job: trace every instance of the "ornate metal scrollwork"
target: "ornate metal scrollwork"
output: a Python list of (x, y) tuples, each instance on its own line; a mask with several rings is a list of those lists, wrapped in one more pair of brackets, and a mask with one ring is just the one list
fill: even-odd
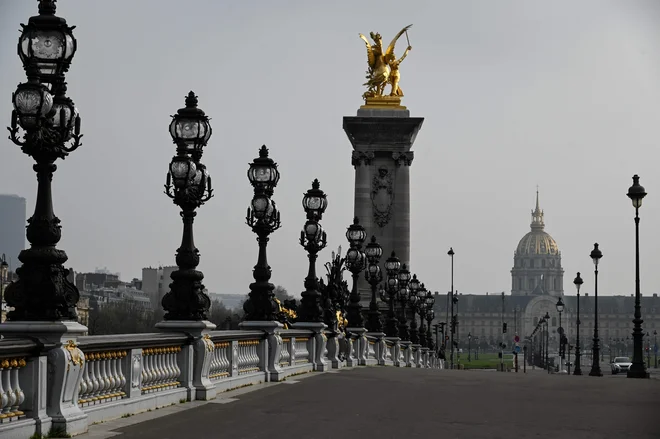
[(373, 214), (374, 220), (379, 227), (383, 227), (388, 224), (391, 218), (391, 212), (394, 199), (393, 182), (393, 177), (389, 170), (385, 167), (380, 167), (377, 174), (374, 177), (372, 181), (372, 188), (371, 197), (373, 209)]

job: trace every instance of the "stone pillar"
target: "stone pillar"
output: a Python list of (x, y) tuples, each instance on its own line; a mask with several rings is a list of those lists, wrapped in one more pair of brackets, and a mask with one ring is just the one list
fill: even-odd
[(412, 352), (411, 344), (413, 344), (409, 341), (401, 341), (400, 343), (404, 350), (404, 365), (402, 366), (408, 367), (412, 367)]
[[(424, 119), (417, 117), (410, 117), (409, 112), (405, 107), (389, 108), (369, 107), (368, 105), (359, 109), (356, 116), (347, 116), (343, 118), (343, 127), (353, 147), (352, 162), (355, 169), (355, 181), (354, 214), (365, 228), (368, 237), (375, 235), (383, 249), (383, 256), (395, 251), (401, 262), (410, 265), (410, 225), (409, 168), (413, 159), (412, 146)], [(358, 285), (363, 307), (367, 308), (371, 293), (370, 287), (362, 276)]]
[(180, 332), (188, 334), (192, 339), (191, 347), (187, 350), (182, 350), (179, 357), (179, 361), (183, 360), (181, 369), (183, 377), (188, 377), (189, 382), (188, 386), (190, 390), (189, 400), (209, 400), (215, 398), (216, 394), (215, 386), (209, 379), (210, 364), (214, 354), (214, 345), (210, 338), (209, 331), (215, 329), (216, 325), (208, 321), (190, 321), (168, 320), (156, 324), (156, 328), (164, 332)]
[[(283, 324), (276, 321), (244, 321), (239, 324), (239, 328), (243, 330), (262, 330), (267, 333), (266, 341), (267, 345), (266, 350), (267, 354), (266, 367), (265, 366), (267, 381), (278, 382), (284, 379), (284, 372), (280, 365), (281, 353), (283, 341), (280, 332), (283, 328)], [(291, 343), (290, 348), (291, 357), (290, 364), (293, 365), (295, 352)]]
[(306, 329), (314, 332), (310, 338), (309, 348), (311, 362), (313, 366), (313, 371), (326, 371), (328, 368), (328, 364), (323, 357), (324, 351), (326, 347), (327, 337), (324, 332), (327, 327), (327, 325), (321, 322), (297, 322), (292, 325), (293, 328), (300, 329)]
[[(75, 435), (85, 433), (88, 429), (88, 418), (78, 405), (79, 390), (83, 372), (85, 359), (83, 352), (77, 346), (77, 338), (87, 332), (87, 327), (73, 321), (11, 321), (0, 324), (0, 333), (6, 338), (24, 338), (29, 337), (37, 340), (43, 345), (46, 356), (47, 367), (46, 382), (43, 381), (43, 364), (40, 359), (39, 371), (36, 378), (40, 378), (38, 384), (43, 391), (43, 384), (47, 387), (46, 400), (38, 403), (45, 404), (46, 415), (50, 418), (52, 432), (61, 435)], [(46, 427), (48, 419), (43, 417), (43, 405), (37, 409), (38, 418), (37, 422), (43, 424), (39, 427)]]

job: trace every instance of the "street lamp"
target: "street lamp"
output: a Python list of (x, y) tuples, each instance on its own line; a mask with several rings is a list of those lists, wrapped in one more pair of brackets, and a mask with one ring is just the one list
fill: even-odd
[(383, 295), (381, 293), (381, 299), (389, 304), (389, 309), (386, 324), (386, 329), (385, 331), (388, 337), (398, 337), (398, 324), (394, 310), (394, 307), (398, 290), (398, 275), (401, 265), (400, 261), (396, 256), (395, 252), (393, 251), (390, 257), (384, 263), (387, 275), (387, 285)]
[(454, 313), (454, 257), (455, 253), (451, 246), (447, 253), (450, 257), (451, 261), (451, 283), (450, 296), (451, 318), (449, 323), (450, 327), (450, 368), (453, 369), (454, 365), (454, 337), (455, 327), (456, 323)]
[(544, 317), (545, 327), (545, 364), (548, 371), (549, 374), (550, 372), (549, 357), (549, 323), (550, 317), (548, 312), (547, 311)]
[(559, 327), (558, 331), (559, 335), (559, 349), (560, 357), (559, 372), (564, 374), (564, 341), (565, 337), (564, 332), (561, 321), (562, 313), (564, 310), (565, 305), (564, 304), (560, 296), (556, 304), (556, 309), (559, 315)]
[(468, 334), (468, 362), (471, 362), (471, 341), (472, 337), (470, 331)]
[(600, 367), (600, 352), (598, 330), (598, 268), (599, 260), (603, 257), (602, 253), (599, 249), (596, 242), (590, 256), (594, 264), (595, 283), (594, 290), (594, 328), (592, 352), (592, 366), (589, 375), (592, 376), (603, 376)]
[(165, 193), (180, 208), (183, 222), (183, 233), (181, 245), (176, 251), (176, 262), (178, 269), (171, 274), (170, 291), (163, 296), (162, 305), (165, 312), (164, 320), (207, 320), (210, 306), (210, 299), (204, 292), (203, 273), (196, 269), (200, 260), (199, 251), (194, 244), (193, 224), (196, 214), (195, 210), (213, 197), (211, 179), (200, 159), (211, 134), (209, 119), (201, 109), (197, 108), (198, 99), (191, 90), (185, 100), (186, 106), (178, 111), (172, 118), (170, 126), (170, 134), (177, 147), (176, 154), (170, 163), (165, 186)]
[(657, 330), (655, 330), (653, 331), (654, 339), (654, 368), (656, 368), (657, 370), (658, 365), (657, 354), (658, 350), (657, 341)]
[(317, 257), (319, 251), (326, 247), (327, 242), (326, 235), (319, 223), (327, 206), (327, 198), (324, 192), (320, 188), (320, 184), (317, 178), (312, 182), (312, 188), (307, 191), (303, 198), (302, 204), (307, 216), (307, 221), (300, 236), (300, 243), (308, 253), (309, 263), (309, 267), (308, 274), (304, 282), (305, 290), (301, 295), (301, 302), (300, 321), (305, 322), (323, 322), (323, 311), (320, 305), (320, 294), (318, 291), (318, 280), (316, 275), (315, 264)]
[(249, 285), (250, 290), (249, 297), (245, 302), (243, 307), (246, 321), (276, 321), (279, 310), (279, 305), (275, 300), (274, 285), (269, 282), (271, 275), (271, 269), (267, 260), (267, 244), (269, 240), (269, 235), (281, 227), (280, 213), (271, 197), (280, 178), (276, 163), (268, 156), (268, 150), (264, 144), (259, 151), (259, 157), (254, 159), (250, 165), (247, 174), (248, 178), (254, 189), (254, 194), (250, 206), (247, 210), (246, 223), (257, 236), (257, 240), (259, 247), (258, 260), (253, 270), (253, 277), (255, 281)]
[(72, 32), (73, 28), (68, 26), (63, 18), (55, 16), (56, 9), (54, 0), (40, 0), (39, 5), (39, 15), (31, 17), (27, 25), (22, 25), (23, 29), (18, 43), (18, 53), (28, 78), (27, 82), (20, 84), (12, 96), (13, 107), (10, 130), (10, 139), (27, 155), (32, 157), (36, 163), (33, 168), (37, 175), (38, 186), (34, 214), (28, 221), (26, 236), (32, 247), (20, 252), (18, 258), (24, 264), (15, 270), (20, 278), (6, 287), (5, 299), (8, 306), (14, 309), (7, 314), (8, 320), (21, 321), (57, 321), (64, 320), (77, 321), (76, 306), (79, 299), (79, 290), (67, 278), (69, 271), (62, 266), (68, 259), (65, 252), (55, 248), (61, 237), (60, 221), (55, 215), (53, 209), (51, 181), (56, 168), (56, 159), (63, 159), (80, 146), (80, 116), (71, 99), (67, 98), (65, 76), (76, 50), (77, 44)]
[(576, 277), (574, 280), (574, 284), (577, 290), (577, 306), (576, 331), (575, 362), (574, 375), (582, 375), (581, 366), (580, 334), (580, 310), (579, 306), (580, 302), (580, 288), (583, 283), (583, 281), (580, 275), (580, 272), (578, 272)]
[(419, 344), (423, 347), (427, 347), (427, 341), (425, 325), (424, 326), (426, 312), (428, 308), (427, 297), (427, 291), (423, 283), (422, 283), (418, 292), (418, 302), (417, 311), (420, 318), (419, 335)]
[(417, 325), (416, 320), (417, 309), (419, 302), (418, 292), (420, 291), (421, 285), (415, 273), (409, 284), (409, 288), (410, 292), (409, 299), (412, 317), (410, 327), (410, 341), (414, 344), (419, 344), (419, 334)]
[(398, 299), (401, 306), (401, 309), (399, 325), (399, 335), (402, 340), (409, 341), (410, 337), (406, 316), (406, 306), (409, 300), (410, 292), (411, 291), (408, 287), (409, 283), (411, 280), (411, 274), (407, 268), (407, 264), (403, 264), (398, 274)]
[(353, 225), (349, 226), (346, 233), (346, 237), (350, 244), (350, 247), (346, 255), (346, 265), (352, 276), (353, 282), (351, 292), (349, 297), (348, 314), (348, 322), (350, 327), (355, 328), (362, 328), (364, 325), (362, 314), (362, 307), (360, 303), (360, 295), (358, 289), (358, 281), (360, 272), (366, 268), (367, 258), (365, 254), (362, 250), (362, 246), (366, 238), (366, 232), (363, 226), (360, 225), (358, 217), (354, 217)]
[(643, 332), (641, 326), (643, 322), (641, 312), (640, 271), (639, 232), (639, 209), (642, 205), (643, 198), (647, 195), (644, 189), (639, 183), (639, 175), (633, 175), (633, 184), (629, 189), (627, 196), (632, 200), (633, 207), (635, 208), (635, 303), (634, 307), (633, 352), (632, 364), (627, 373), (627, 378), (648, 378), (643, 358)]
[(382, 324), (380, 318), (380, 313), (377, 301), (377, 293), (378, 285), (382, 280), (382, 272), (379, 263), (382, 253), (382, 248), (377, 242), (375, 236), (372, 236), (370, 242), (365, 249), (365, 254), (367, 258), (368, 265), (365, 273), (365, 277), (371, 288), (371, 298), (369, 306), (368, 321), (367, 326), (370, 333), (382, 333)]
[(431, 351), (434, 347), (433, 344), (433, 340), (431, 330), (431, 323), (435, 317), (435, 312), (433, 308), (435, 303), (435, 297), (429, 290), (425, 298), (427, 309), (426, 308), (427, 331), (427, 346)]

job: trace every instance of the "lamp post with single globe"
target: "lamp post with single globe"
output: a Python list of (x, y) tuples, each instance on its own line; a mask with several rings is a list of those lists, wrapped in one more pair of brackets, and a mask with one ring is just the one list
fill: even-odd
[(385, 331), (388, 337), (398, 337), (398, 324), (395, 313), (394, 308), (398, 291), (398, 275), (401, 265), (400, 261), (396, 256), (394, 250), (385, 262), (385, 267), (387, 275), (387, 282), (385, 291), (381, 298), (388, 303), (389, 307), (386, 324), (386, 329)]
[(410, 341), (415, 345), (419, 344), (419, 333), (416, 320), (417, 309), (419, 302), (418, 292), (420, 291), (421, 285), (415, 273), (409, 283), (409, 288), (410, 292), (409, 297), (409, 301), (411, 312), (410, 337)]
[(375, 236), (372, 236), (370, 242), (365, 249), (365, 254), (367, 258), (368, 265), (365, 274), (365, 278), (370, 285), (371, 289), (371, 298), (369, 306), (367, 328), (370, 333), (382, 333), (383, 328), (380, 317), (380, 313), (377, 301), (377, 293), (378, 285), (382, 280), (382, 272), (379, 263), (382, 253), (382, 248), (377, 242)]
[(349, 242), (350, 247), (346, 255), (346, 266), (351, 273), (353, 282), (351, 292), (349, 297), (348, 314), (348, 326), (352, 328), (364, 328), (364, 323), (362, 313), (362, 307), (360, 303), (360, 295), (358, 289), (358, 281), (360, 272), (366, 268), (367, 258), (365, 254), (362, 250), (362, 246), (366, 238), (366, 232), (363, 226), (360, 225), (358, 217), (355, 217), (352, 225), (347, 228), (346, 237)]
[(550, 317), (548, 312), (547, 311), (544, 317), (545, 327), (545, 364), (548, 371), (549, 374), (550, 372), (549, 359), (549, 323)]
[(197, 107), (198, 100), (192, 90), (185, 99), (186, 106), (178, 111), (172, 118), (169, 130), (176, 147), (176, 154), (170, 163), (165, 186), (165, 193), (180, 209), (183, 222), (183, 233), (181, 245), (176, 251), (176, 262), (178, 269), (171, 274), (170, 291), (163, 296), (162, 305), (165, 312), (164, 319), (168, 321), (196, 321), (207, 320), (210, 306), (210, 299), (204, 292), (203, 273), (196, 269), (200, 260), (199, 252), (194, 243), (193, 226), (196, 210), (213, 196), (210, 176), (200, 161), (205, 147), (211, 135), (211, 127), (208, 118), (202, 110)]
[(246, 222), (257, 236), (257, 240), (259, 247), (258, 260), (253, 270), (253, 277), (255, 281), (249, 285), (249, 298), (244, 302), (245, 320), (249, 322), (272, 321), (276, 320), (279, 308), (273, 292), (275, 286), (270, 282), (271, 270), (267, 260), (267, 244), (269, 240), (269, 235), (281, 227), (280, 213), (275, 203), (271, 198), (281, 177), (276, 164), (269, 156), (267, 147), (263, 145), (259, 151), (259, 157), (254, 159), (250, 165), (247, 174), (248, 178), (254, 189), (254, 194), (250, 206), (247, 210)]
[[(54, 215), (51, 181), (57, 168), (55, 164), (57, 159), (64, 159), (80, 146), (80, 117), (72, 100), (66, 96), (67, 88), (65, 78), (78, 44), (64, 18), (55, 16), (56, 9), (54, 0), (40, 0), (39, 5), (39, 15), (30, 18), (27, 25), (22, 25), (22, 31), (18, 43), (18, 52), (27, 76), (27, 82), (19, 84), (12, 96), (13, 107), (10, 130), (10, 140), (21, 148), (22, 152), (34, 159), (33, 169), (36, 173), (38, 182), (34, 214), (28, 221), (26, 236), (31, 245), (29, 249), (21, 251), (18, 258), (23, 264), (15, 270), (19, 278), (6, 287), (5, 299), (8, 306), (14, 309), (6, 315), (9, 321), (77, 321), (76, 305), (79, 299), (79, 290), (67, 278), (69, 271), (62, 266), (68, 259), (65, 251), (55, 248), (61, 237), (60, 220)], [(4, 332), (11, 332), (10, 327), (5, 325)]]
[(565, 373), (564, 366), (564, 350), (563, 348), (565, 335), (564, 334), (565, 332), (561, 322), (562, 315), (565, 306), (560, 296), (556, 304), (556, 309), (559, 315), (559, 350), (560, 356), (559, 373)]
[(641, 326), (643, 322), (641, 314), (640, 269), (639, 236), (639, 209), (642, 205), (643, 198), (647, 195), (644, 188), (639, 183), (639, 175), (633, 175), (633, 184), (629, 189), (627, 196), (631, 199), (635, 210), (635, 294), (634, 317), (633, 321), (634, 326), (633, 331), (633, 355), (632, 364), (627, 373), (627, 378), (647, 378), (648, 374), (645, 367), (643, 357), (643, 332)]
[(404, 341), (409, 341), (410, 339), (406, 315), (406, 306), (409, 300), (410, 292), (408, 286), (411, 279), (411, 275), (405, 263), (404, 263), (398, 273), (398, 298), (401, 308), (399, 324), (399, 337)]
[(472, 337), (470, 331), (468, 334), (468, 362), (471, 362), (471, 343)]
[(582, 279), (579, 272), (574, 280), (574, 285), (576, 286), (577, 294), (577, 305), (576, 328), (576, 333), (575, 356), (575, 362), (574, 375), (582, 375), (581, 367), (580, 332), (580, 288), (583, 283)]
[(327, 242), (326, 235), (319, 223), (327, 206), (327, 198), (324, 192), (320, 188), (320, 184), (317, 178), (312, 182), (312, 188), (307, 191), (304, 195), (302, 204), (307, 216), (307, 221), (300, 236), (300, 243), (308, 253), (309, 263), (308, 274), (304, 281), (305, 290), (301, 295), (301, 299), (300, 322), (323, 322), (323, 311), (320, 305), (320, 295), (318, 291), (318, 280), (316, 274), (316, 260), (319, 251), (326, 247)]
[(658, 365), (657, 354), (658, 350), (657, 341), (657, 330), (655, 330), (653, 331), (654, 339), (654, 368), (656, 368), (657, 370)]
[(426, 299), (427, 308), (425, 317), (427, 321), (427, 346), (430, 350), (434, 350), (431, 328), (431, 323), (435, 317), (435, 312), (433, 308), (435, 303), (435, 298), (433, 294), (429, 291), (427, 294)]
[(454, 315), (454, 258), (455, 253), (451, 246), (447, 253), (450, 257), (451, 261), (451, 279), (450, 300), (451, 314), (450, 321), (448, 322), (450, 333), (450, 368), (453, 369), (454, 367), (454, 335), (456, 323), (456, 318)]
[(594, 327), (592, 353), (592, 366), (589, 375), (592, 376), (603, 376), (600, 367), (600, 351), (598, 329), (598, 264), (603, 255), (596, 242), (590, 256), (594, 264), (595, 283), (594, 286)]

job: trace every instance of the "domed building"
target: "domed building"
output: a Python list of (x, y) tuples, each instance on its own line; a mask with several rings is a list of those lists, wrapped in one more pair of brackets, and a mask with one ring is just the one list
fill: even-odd
[(511, 291), (513, 296), (534, 295), (540, 295), (563, 296), (563, 270), (561, 264), (561, 253), (555, 240), (545, 231), (544, 214), (539, 205), (539, 195), (537, 190), (536, 197), (536, 206), (532, 213), (531, 231), (526, 234), (518, 243), (514, 256), (514, 266), (511, 271), (512, 279)]

